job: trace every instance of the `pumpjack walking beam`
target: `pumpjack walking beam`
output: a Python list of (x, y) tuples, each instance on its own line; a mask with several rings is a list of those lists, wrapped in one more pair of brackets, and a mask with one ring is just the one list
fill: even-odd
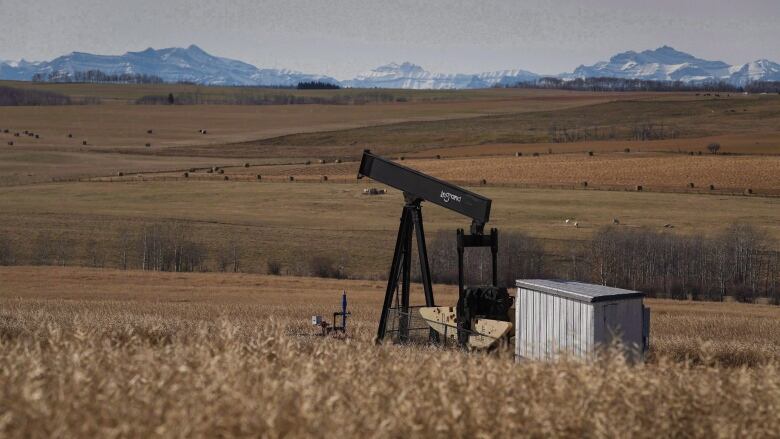
[[(484, 224), (489, 220), (491, 200), (480, 195), (378, 156), (366, 150), (363, 154), (357, 178), (368, 177), (397, 189), (403, 192), (405, 201), (401, 216), (398, 234), (377, 334), (377, 342), (381, 342), (386, 335), (387, 323), (395, 292), (401, 282), (399, 337), (402, 341), (408, 336), (409, 288), (411, 270), (412, 234), (416, 234), (421, 276), (425, 296), (426, 306), (435, 306), (425, 240), (421, 203), (427, 201), (451, 210), (472, 219), (471, 235), (459, 233), (459, 244), (462, 236), (463, 242), (477, 244), (489, 239), (495, 239), (496, 233), (492, 231), (490, 237), (483, 236)], [(459, 276), (462, 291), (462, 269)], [(461, 256), (459, 265), (463, 266)], [(495, 268), (495, 252), (493, 264)]]

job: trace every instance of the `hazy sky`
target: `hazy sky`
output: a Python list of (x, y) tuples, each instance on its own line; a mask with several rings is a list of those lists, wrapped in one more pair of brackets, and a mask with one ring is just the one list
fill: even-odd
[(412, 61), (432, 71), (469, 73), (514, 68), (549, 74), (572, 70), (580, 64), (591, 64), (620, 51), (654, 48), (666, 44), (704, 58), (740, 63), (762, 58), (780, 61), (780, 0), (555, 0), (505, 1), (383, 0), (297, 0), (275, 1), (253, 0), (0, 0), (0, 12), (3, 16), (0, 34), (0, 59), (46, 60), (72, 51), (112, 54), (155, 48), (196, 44), (212, 54), (239, 59), (261, 67), (284, 67), (344, 79), (390, 61)]

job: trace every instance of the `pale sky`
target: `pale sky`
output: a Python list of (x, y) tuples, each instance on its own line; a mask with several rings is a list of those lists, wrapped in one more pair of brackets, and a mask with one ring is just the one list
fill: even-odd
[(411, 61), (437, 73), (468, 73), (519, 68), (543, 74), (553, 74), (572, 70), (580, 64), (591, 64), (622, 51), (652, 49), (666, 44), (706, 59), (721, 60), (733, 64), (764, 58), (780, 62), (780, 0), (529, 0), (525, 1), (365, 0), (189, 0), (0, 0), (2, 23), (0, 31), (0, 60), (46, 60), (74, 51), (108, 54), (194, 44), (215, 55), (237, 59), (262, 67), (287, 68), (345, 79), (385, 63)]

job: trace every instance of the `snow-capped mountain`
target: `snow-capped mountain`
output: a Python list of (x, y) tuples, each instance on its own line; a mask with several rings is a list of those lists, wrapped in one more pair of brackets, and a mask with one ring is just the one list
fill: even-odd
[(730, 82), (737, 85), (743, 85), (750, 82), (761, 81), (780, 81), (780, 64), (764, 59), (755, 61), (741, 65), (733, 66), (729, 69), (731, 73)]
[(668, 46), (664, 46), (658, 49), (639, 52), (629, 51), (615, 55), (608, 61), (599, 62), (591, 66), (579, 66), (572, 74), (564, 76), (577, 78), (598, 77), (609, 77), (629, 79), (655, 80), (692, 82), (717, 81), (728, 81), (730, 77), (730, 65), (720, 61), (710, 61), (697, 58), (689, 54), (678, 51)]
[(540, 76), (524, 70), (508, 70), (475, 74), (454, 74), (434, 73), (424, 70), (421, 66), (407, 62), (400, 64), (392, 63), (378, 67), (351, 80), (343, 81), (341, 85), (357, 88), (392, 88), (415, 89), (448, 89), (485, 88), (500, 84), (511, 84), (536, 80)]
[[(342, 81), (323, 75), (309, 74), (283, 69), (262, 69), (240, 61), (214, 56), (191, 44), (188, 48), (147, 49), (140, 52), (129, 52), (122, 55), (97, 55), (79, 52), (74, 52), (50, 61), (30, 62), (23, 60), (16, 62), (0, 62), (0, 79), (30, 81), (35, 74), (47, 77), (53, 73), (61, 76), (79, 71), (98, 70), (108, 74), (143, 74), (159, 76), (166, 82), (184, 81), (210, 85), (239, 85), (294, 86), (300, 82), (319, 81), (357, 88), (446, 89), (473, 89), (535, 81), (542, 76), (523, 70), (506, 70), (473, 74), (429, 72), (418, 65), (407, 62), (383, 65), (349, 80)], [(618, 54), (607, 60), (588, 66), (581, 65), (572, 72), (556, 75), (564, 79), (598, 77), (652, 80), (677, 80), (689, 83), (724, 81), (736, 85), (757, 81), (780, 81), (780, 64), (763, 59), (733, 66), (721, 61), (704, 60), (666, 45), (657, 49), (639, 52), (629, 51)]]
[(186, 48), (169, 48), (157, 50), (150, 48), (140, 52), (128, 52), (122, 55), (97, 55), (79, 52), (75, 52), (45, 62), (28, 62), (23, 60), (17, 63), (0, 63), (0, 79), (29, 80), (36, 74), (47, 76), (51, 73), (72, 74), (77, 71), (99, 70), (108, 74), (143, 74), (159, 76), (167, 82), (185, 81), (209, 85), (249, 85), (294, 86), (299, 82), (312, 80), (336, 83), (335, 79), (322, 75), (312, 75), (289, 70), (271, 69), (260, 69), (252, 65), (239, 61), (210, 55), (194, 44)]
[(631, 79), (678, 81), (689, 83), (696, 83), (716, 81), (722, 81), (741, 86), (753, 81), (780, 81), (780, 65), (764, 59), (733, 66), (721, 61), (712, 61), (701, 59), (668, 46), (664, 46), (657, 49), (640, 52), (629, 51), (615, 55), (608, 61), (602, 61), (590, 66), (579, 66), (573, 73), (560, 75), (565, 78), (609, 77)]

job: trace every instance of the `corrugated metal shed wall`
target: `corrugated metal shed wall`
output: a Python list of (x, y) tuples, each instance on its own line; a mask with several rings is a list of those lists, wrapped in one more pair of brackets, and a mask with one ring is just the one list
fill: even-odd
[(519, 287), (516, 308), (516, 355), (527, 358), (540, 359), (551, 359), (561, 352), (577, 356), (586, 356), (594, 349), (594, 308), (592, 304)]

